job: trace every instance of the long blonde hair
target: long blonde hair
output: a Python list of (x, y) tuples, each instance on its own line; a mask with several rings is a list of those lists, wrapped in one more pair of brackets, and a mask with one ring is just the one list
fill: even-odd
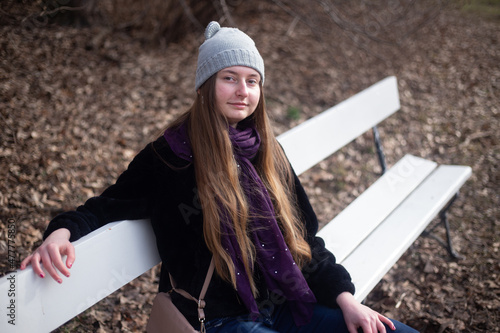
[[(230, 254), (223, 247), (221, 241), (221, 217), (224, 212), (228, 212), (236, 238), (241, 249), (243, 262), (254, 296), (258, 296), (253, 276), (253, 267), (256, 257), (255, 247), (248, 235), (249, 207), (238, 177), (238, 173), (228, 132), (228, 121), (215, 107), (215, 74), (205, 82), (200, 88), (195, 101), (189, 110), (168, 127), (174, 128), (186, 122), (189, 137), (191, 142), (196, 181), (203, 211), (203, 229), (205, 241), (213, 256), (217, 273), (236, 288), (236, 274)], [(311, 258), (311, 250), (305, 239), (304, 225), (301, 221), (294, 192), (294, 178), (289, 164), (273, 133), (266, 111), (263, 90), (261, 85), (259, 103), (251, 117), (261, 138), (261, 144), (256, 159), (255, 167), (269, 193), (275, 209), (275, 215), (287, 245), (298, 267), (302, 268)]]

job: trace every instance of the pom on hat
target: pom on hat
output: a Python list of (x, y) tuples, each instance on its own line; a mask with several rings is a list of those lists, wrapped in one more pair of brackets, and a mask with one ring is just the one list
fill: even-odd
[(254, 41), (247, 35), (238, 29), (234, 28), (221, 28), (218, 22), (212, 21), (207, 26), (205, 32), (205, 42), (200, 46), (196, 73), (195, 90), (197, 90), (206, 80), (219, 71), (225, 68), (233, 66), (245, 66), (255, 69), (260, 75), (263, 84), (265, 76), (263, 60), (255, 45)]
[(218, 22), (212, 21), (207, 26), (205, 32), (205, 39), (207, 40), (209, 39), (217, 33), (220, 29), (221, 28)]

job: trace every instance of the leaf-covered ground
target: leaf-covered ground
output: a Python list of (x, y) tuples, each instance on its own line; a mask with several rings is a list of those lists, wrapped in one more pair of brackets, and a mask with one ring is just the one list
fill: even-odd
[[(421, 236), (396, 264), (367, 298), (365, 303), (424, 332), (500, 332), (500, 214), (499, 209), (500, 113), (500, 20), (461, 11), (456, 2), (388, 2), (384, 6), (339, 4), (335, 11), (307, 11), (302, 7), (280, 7), (270, 1), (241, 2), (232, 12), (232, 19), (255, 40), (265, 60), (267, 104), (278, 134), (390, 75), (397, 75), (402, 103), (401, 111), (383, 122), (380, 129), (388, 162), (391, 166), (407, 152), (446, 164), (471, 165), (473, 173), (449, 215), (454, 246), (465, 259), (453, 260), (435, 238)], [(105, 24), (94, 24), (86, 28), (23, 23), (16, 19), (20, 11), (8, 16), (3, 9), (0, 30), (0, 274), (9, 271), (6, 246), (8, 221), (16, 225), (15, 244), (20, 259), (40, 244), (43, 231), (51, 217), (61, 211), (73, 209), (112, 183), (139, 150), (156, 137), (163, 127), (192, 102), (197, 48), (202, 40), (202, 33), (188, 35), (182, 43), (161, 46)], [(380, 170), (373, 152), (371, 135), (367, 133), (301, 177), (321, 221), (325, 224), (374, 181)], [(58, 331), (134, 332), (143, 331), (156, 289), (158, 269), (153, 269), (63, 326)], [(442, 229), (436, 228), (436, 237), (445, 238)]]

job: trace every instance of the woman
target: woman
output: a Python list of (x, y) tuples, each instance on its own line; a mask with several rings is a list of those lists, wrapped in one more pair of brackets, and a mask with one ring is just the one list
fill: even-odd
[[(196, 100), (190, 109), (170, 125), (162, 136), (141, 151), (118, 180), (98, 197), (90, 199), (75, 211), (61, 214), (51, 221), (44, 235), (44, 243), (21, 263), (21, 270), (30, 262), (36, 274), (44, 277), (40, 261), (54, 280), (62, 283), (58, 271), (68, 277), (75, 258), (72, 242), (111, 221), (148, 218), (152, 223), (162, 264), (159, 291), (170, 291), (169, 272), (180, 287), (193, 295), (199, 294), (212, 258), (215, 264), (215, 272), (205, 297), (206, 332), (338, 332), (356, 332), (359, 327), (365, 332), (384, 332), (388, 329), (403, 332), (415, 331), (399, 323), (394, 322), (357, 302), (353, 297), (354, 287), (346, 270), (335, 262), (335, 257), (326, 249), (322, 240), (316, 236), (318, 222), (304, 190), (272, 132), (264, 105), (263, 86), (265, 77), (263, 61), (252, 39), (237, 29), (220, 27), (218, 23), (211, 22), (205, 32), (206, 41), (200, 46), (195, 84)], [(195, 304), (173, 292), (172, 301), (195, 328), (199, 328)], [(66, 263), (62, 262), (61, 255), (67, 255)]]

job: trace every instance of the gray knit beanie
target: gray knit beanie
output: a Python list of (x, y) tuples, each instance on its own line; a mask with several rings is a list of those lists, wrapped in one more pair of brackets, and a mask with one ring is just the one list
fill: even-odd
[(209, 78), (214, 74), (225, 68), (233, 66), (246, 66), (254, 69), (260, 74), (262, 83), (264, 83), (264, 62), (255, 45), (254, 41), (246, 34), (236, 28), (221, 28), (218, 22), (213, 21), (207, 25), (205, 32), (205, 42), (200, 46), (199, 51), (195, 83), (195, 92)]

